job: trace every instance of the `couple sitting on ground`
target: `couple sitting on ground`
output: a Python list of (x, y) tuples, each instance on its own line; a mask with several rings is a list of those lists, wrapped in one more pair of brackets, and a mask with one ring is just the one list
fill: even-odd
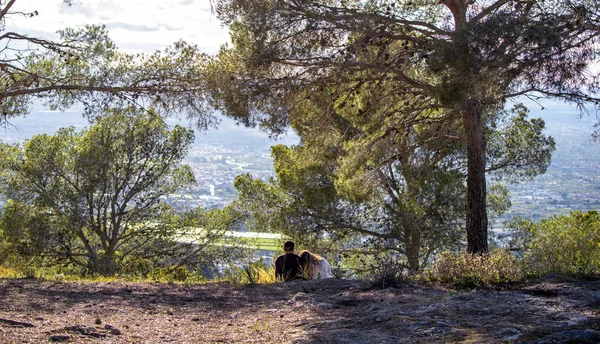
[(285, 254), (277, 257), (275, 261), (275, 277), (280, 280), (286, 281), (334, 278), (330, 265), (327, 260), (316, 254), (314, 254), (306, 250), (301, 251), (299, 255), (294, 252), (295, 246), (294, 242), (290, 241), (286, 241), (284, 244), (284, 250)]

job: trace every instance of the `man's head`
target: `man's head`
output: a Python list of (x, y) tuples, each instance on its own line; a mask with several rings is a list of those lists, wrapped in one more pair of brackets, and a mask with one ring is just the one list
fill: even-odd
[(295, 248), (295, 245), (293, 241), (286, 241), (284, 244), (284, 249), (285, 253), (293, 253)]

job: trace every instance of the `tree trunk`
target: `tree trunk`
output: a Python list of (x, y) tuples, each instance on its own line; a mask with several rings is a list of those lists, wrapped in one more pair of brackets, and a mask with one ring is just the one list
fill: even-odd
[(415, 273), (419, 271), (420, 267), (420, 263), (419, 256), (420, 258), (421, 239), (421, 235), (420, 230), (416, 229), (411, 230), (407, 231), (406, 236), (405, 249), (407, 258), (408, 268), (410, 273)]
[(486, 188), (485, 170), (486, 164), (485, 156), (486, 152), (486, 145), (481, 111), (477, 99), (471, 99), (463, 116), (464, 126), (467, 143), (467, 180), (466, 213), (467, 247), (467, 252), (472, 253), (488, 253), (488, 248), (487, 229)]
[(113, 276), (117, 271), (117, 264), (115, 255), (114, 251), (109, 253), (103, 253), (99, 255), (94, 258), (90, 258), (87, 268), (90, 273), (95, 274), (100, 274), (104, 276)]

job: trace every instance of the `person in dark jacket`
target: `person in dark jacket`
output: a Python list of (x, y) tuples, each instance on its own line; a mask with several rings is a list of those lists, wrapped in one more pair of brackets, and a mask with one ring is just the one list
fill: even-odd
[(293, 241), (286, 241), (284, 244), (284, 250), (285, 254), (277, 257), (275, 261), (275, 277), (280, 280), (287, 282), (289, 281), (303, 279), (301, 270), (300, 257), (294, 253), (295, 245)]

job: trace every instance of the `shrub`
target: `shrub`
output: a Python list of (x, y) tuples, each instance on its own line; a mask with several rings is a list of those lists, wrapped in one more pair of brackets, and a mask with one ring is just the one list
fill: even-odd
[(585, 213), (575, 211), (567, 216), (554, 216), (536, 223), (521, 221), (517, 227), (513, 225), (512, 232), (527, 238), (523, 247), (525, 271), (531, 277), (552, 273), (556, 273), (583, 276), (591, 276), (600, 273), (600, 217), (597, 211), (589, 211)]
[(171, 274), (174, 281), (180, 281), (182, 282), (186, 280), (190, 275), (189, 271), (188, 270), (185, 266), (180, 266), (175, 269), (170, 271), (170, 275)]
[(8, 278), (10, 279), (19, 278), (23, 277), (20, 272), (10, 267), (5, 267), (0, 265), (0, 278)]
[(405, 271), (407, 270), (407, 266), (403, 258), (395, 252), (388, 251), (386, 252), (378, 252), (373, 255), (372, 262), (368, 264), (369, 269), (364, 277), (375, 286), (379, 287), (383, 289), (390, 287), (397, 287), (403, 285), (406, 279)]
[(497, 286), (515, 282), (521, 280), (523, 276), (520, 263), (517, 258), (504, 250), (498, 250), (489, 254), (479, 255), (475, 255), (467, 253), (459, 253), (445, 252), (441, 254), (433, 265), (431, 269), (426, 272), (426, 277), (431, 280), (448, 284), (458, 287)]
[(332, 266), (332, 267), (331, 271), (335, 278), (340, 279), (345, 279), (350, 277), (351, 275), (348, 270), (340, 266)]
[(153, 263), (151, 260), (142, 258), (136, 258), (127, 261), (122, 264), (121, 273), (124, 275), (136, 276), (143, 277), (147, 277), (153, 270)]
[(242, 267), (236, 267), (226, 270), (223, 279), (234, 284), (267, 284), (274, 283), (277, 281), (275, 277), (275, 272), (273, 267), (266, 267), (261, 260), (247, 264)]
[(407, 279), (407, 265), (406, 258), (401, 254), (396, 251), (388, 249), (383, 249), (379, 246), (374, 246), (374, 249), (369, 251), (349, 251), (340, 253), (343, 260), (332, 267), (332, 272), (336, 278), (343, 278), (358, 279), (369, 282), (375, 287), (383, 289), (390, 287), (397, 287), (403, 285)]

